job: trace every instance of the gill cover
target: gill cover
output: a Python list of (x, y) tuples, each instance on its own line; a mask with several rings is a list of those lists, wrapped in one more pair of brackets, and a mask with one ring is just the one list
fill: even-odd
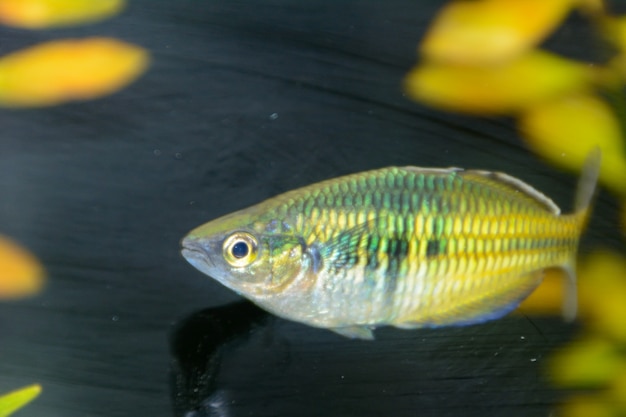
[(286, 235), (273, 235), (268, 238), (269, 257), (268, 262), (269, 267), (267, 284), (267, 288), (277, 292), (282, 291), (298, 277), (308, 265), (306, 261), (305, 252), (306, 244), (302, 239), (294, 236)]

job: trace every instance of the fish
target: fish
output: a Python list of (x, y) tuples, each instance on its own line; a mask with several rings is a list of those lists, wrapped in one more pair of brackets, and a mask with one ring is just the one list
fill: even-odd
[(195, 268), (276, 316), (320, 328), (326, 328), (346, 337), (371, 340), (376, 327), (387, 326), (408, 329), (471, 325), (501, 318), (513, 310), (540, 285), (546, 268), (561, 268), (568, 276), (562, 314), (570, 321), (576, 317), (577, 302), (575, 266), (579, 241), (589, 217), (600, 168), (600, 150), (594, 150), (588, 156), (580, 179), (573, 213), (565, 215), (551, 199), (521, 180), (504, 173), (456, 168), (391, 167), (362, 172), (327, 180), (287, 192), (252, 206), (215, 219), (192, 230), (182, 240), (182, 256)]

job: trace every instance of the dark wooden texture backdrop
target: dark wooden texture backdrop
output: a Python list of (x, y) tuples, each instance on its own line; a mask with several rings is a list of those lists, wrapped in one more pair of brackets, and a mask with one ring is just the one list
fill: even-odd
[[(178, 255), (179, 239), (190, 229), (210, 219), (290, 189), (341, 174), (390, 165), (461, 166), (506, 171), (538, 187), (569, 211), (577, 179), (535, 159), (518, 139), (510, 120), (462, 117), (433, 111), (404, 98), (400, 81), (416, 60), (416, 46), (442, 1), (379, 0), (132, 0), (124, 14), (103, 23), (74, 29), (37, 32), (0, 28), (0, 54), (49, 39), (102, 35), (113, 36), (142, 45), (153, 53), (153, 65), (147, 74), (128, 89), (104, 99), (39, 110), (0, 110), (0, 230), (34, 251), (48, 269), (48, 285), (42, 294), (27, 301), (0, 303), (0, 393), (35, 381), (43, 384), (43, 395), (17, 416), (45, 417), (202, 416), (332, 417), (409, 416), (546, 416), (560, 395), (545, 382), (543, 367), (549, 354), (572, 336), (574, 329), (557, 318), (542, 319), (514, 316), (480, 326), (420, 331), (378, 330), (376, 342), (349, 341), (326, 331), (267, 317), (247, 303), (224, 307), (242, 299), (193, 269)], [(616, 204), (606, 193), (602, 194), (582, 252), (598, 244), (619, 246), (615, 229)], [(570, 56), (592, 56), (595, 50), (582, 19), (575, 17), (548, 42)]]

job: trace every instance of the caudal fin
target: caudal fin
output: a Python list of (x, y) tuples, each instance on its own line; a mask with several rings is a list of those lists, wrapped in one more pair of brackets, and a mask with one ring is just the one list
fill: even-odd
[(600, 149), (596, 147), (590, 152), (585, 161), (581, 176), (579, 180), (577, 190), (575, 202), (575, 213), (584, 219), (583, 221), (586, 222), (590, 212), (591, 203), (594, 195), (600, 172), (601, 162), (601, 153)]
[[(591, 205), (595, 191), (600, 172), (601, 160), (601, 152), (599, 148), (594, 148), (589, 154), (586, 159), (578, 185), (575, 202), (575, 211), (574, 216), (577, 218), (581, 233), (587, 223), (591, 210)], [(565, 286), (565, 291), (563, 309), (563, 315), (566, 320), (571, 321), (576, 317), (577, 309), (577, 284), (575, 264), (576, 264), (576, 252), (574, 252), (568, 264), (562, 266), (568, 277), (568, 282)]]

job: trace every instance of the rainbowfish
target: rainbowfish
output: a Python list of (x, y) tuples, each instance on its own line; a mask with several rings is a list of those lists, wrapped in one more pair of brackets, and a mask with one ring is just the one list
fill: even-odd
[(209, 222), (191, 231), (182, 241), (182, 254), (194, 267), (277, 316), (330, 330), (351, 338), (373, 339), (372, 329), (388, 325), (406, 329), (473, 324), (499, 318), (513, 310), (541, 283), (543, 270), (552, 267), (563, 268), (569, 277), (563, 311), (566, 318), (574, 319), (577, 307), (575, 265), (578, 243), (589, 214), (600, 165), (600, 152), (596, 149), (588, 158), (579, 183), (574, 214), (563, 215), (553, 201), (521, 180), (502, 173), (454, 168), (389, 167), (335, 178), (288, 192)]

